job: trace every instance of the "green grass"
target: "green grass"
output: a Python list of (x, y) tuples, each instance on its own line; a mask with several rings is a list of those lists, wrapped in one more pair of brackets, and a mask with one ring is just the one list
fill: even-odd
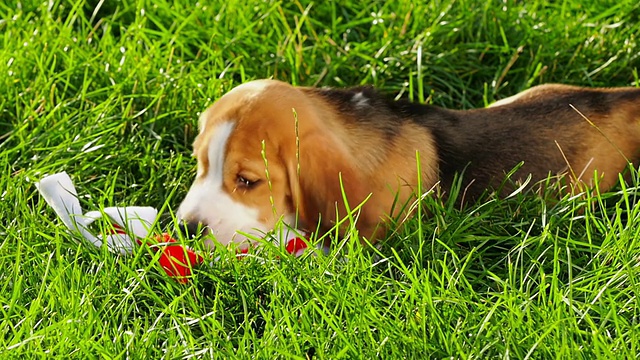
[[(168, 279), (149, 255), (122, 257), (78, 245), (36, 192), (34, 183), (45, 175), (65, 170), (73, 177), (85, 206), (146, 205), (174, 211), (195, 174), (195, 162), (189, 155), (199, 112), (233, 86), (255, 78), (273, 77), (296, 84), (341, 86), (371, 84), (398, 96), (454, 108), (481, 107), (539, 83), (556, 82), (596, 86), (640, 85), (640, 4), (635, 0), (597, 1), (511, 1), (447, 0), (413, 4), (409, 1), (282, 2), (222, 1), (205, 5), (188, 0), (11, 1), (0, 3), (0, 179), (0, 358), (306, 358), (635, 358), (640, 351), (640, 214), (638, 180), (609, 192), (551, 202), (520, 194), (506, 200), (489, 200), (464, 210), (430, 196), (421, 205), (432, 216), (407, 222), (378, 252), (355, 245), (353, 233), (339, 244), (342, 250), (329, 256), (293, 259), (272, 248), (266, 262), (251, 258), (239, 262), (229, 253), (213, 266), (200, 268), (192, 282), (184, 286)], [(168, 214), (158, 230), (170, 230), (174, 224)]]

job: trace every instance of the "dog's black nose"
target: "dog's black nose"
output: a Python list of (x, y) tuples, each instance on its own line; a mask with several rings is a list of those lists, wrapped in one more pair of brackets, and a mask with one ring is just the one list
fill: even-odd
[(179, 230), (185, 237), (190, 238), (194, 238), (200, 236), (203, 232), (205, 227), (202, 223), (198, 222), (190, 221), (181, 221), (179, 224)]

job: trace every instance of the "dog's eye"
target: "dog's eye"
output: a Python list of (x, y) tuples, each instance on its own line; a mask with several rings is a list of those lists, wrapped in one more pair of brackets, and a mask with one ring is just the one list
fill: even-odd
[(246, 177), (241, 175), (237, 175), (236, 180), (236, 184), (238, 188), (250, 189), (254, 187), (261, 181), (260, 179), (256, 180), (251, 180)]

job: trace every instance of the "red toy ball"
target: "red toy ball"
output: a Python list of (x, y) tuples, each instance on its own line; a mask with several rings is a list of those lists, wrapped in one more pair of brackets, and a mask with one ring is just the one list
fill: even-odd
[(164, 271), (171, 277), (182, 283), (188, 282), (188, 278), (192, 273), (192, 267), (202, 262), (204, 258), (196, 253), (191, 249), (179, 244), (168, 234), (164, 233), (164, 234), (157, 236), (156, 240), (160, 242), (155, 247), (161, 251), (159, 262)]

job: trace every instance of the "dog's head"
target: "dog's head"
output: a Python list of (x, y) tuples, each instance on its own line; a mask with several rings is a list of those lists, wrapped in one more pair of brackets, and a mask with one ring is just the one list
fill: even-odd
[[(359, 187), (364, 179), (360, 179), (353, 160), (339, 138), (339, 132), (331, 128), (332, 110), (303, 89), (274, 80), (258, 80), (238, 86), (218, 100), (202, 114), (199, 120), (199, 133), (193, 146), (197, 164), (197, 173), (195, 181), (179, 208), (177, 217), (187, 224), (202, 224), (218, 243), (225, 245), (232, 242), (247, 243), (247, 235), (258, 236), (270, 231), (281, 221), (289, 225), (314, 230), (318, 222), (327, 228), (336, 218), (336, 209), (343, 209), (343, 189), (356, 204), (366, 197)], [(207, 245), (214, 244), (207, 239)]]

